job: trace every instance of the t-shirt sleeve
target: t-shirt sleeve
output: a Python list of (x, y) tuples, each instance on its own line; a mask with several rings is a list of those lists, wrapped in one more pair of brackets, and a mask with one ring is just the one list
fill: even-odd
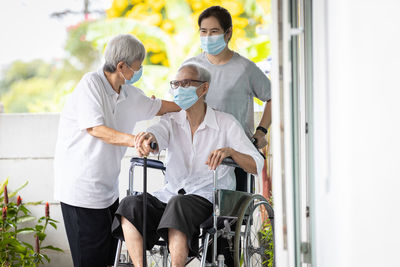
[(159, 151), (167, 148), (169, 144), (171, 128), (171, 122), (169, 116), (169, 114), (164, 114), (166, 115), (161, 116), (160, 121), (147, 129), (147, 132), (153, 133), (157, 141), (159, 147)]
[(85, 76), (76, 87), (76, 95), (75, 99), (76, 103), (75, 105), (76, 109), (78, 126), (82, 131), (95, 126), (104, 125), (104, 121), (103, 100), (100, 93), (100, 88), (96, 81), (87, 76)]
[(267, 101), (271, 99), (271, 84), (269, 79), (268, 78), (259, 68), (254, 62), (250, 62), (248, 67), (249, 69), (249, 75), (250, 75), (249, 79), (251, 90), (254, 95), (254, 96), (263, 101)]
[(261, 175), (264, 164), (264, 160), (262, 156), (261, 156), (259, 152), (246, 135), (243, 129), (237, 120), (233, 116), (229, 116), (228, 119), (231, 121), (228, 128), (227, 133), (228, 146), (241, 153), (246, 154), (252, 157), (256, 163), (257, 171), (257, 175)]
[(148, 120), (153, 118), (159, 111), (161, 107), (162, 101), (159, 99), (153, 99), (146, 96), (140, 89), (136, 88), (133, 89), (137, 92), (135, 92), (135, 105), (140, 112), (139, 111), (137, 115), (140, 121), (141, 120)]

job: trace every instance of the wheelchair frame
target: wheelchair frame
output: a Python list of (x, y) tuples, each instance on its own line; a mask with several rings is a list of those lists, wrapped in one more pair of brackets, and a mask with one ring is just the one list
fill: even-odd
[[(234, 263), (235, 267), (240, 267), (241, 250), (240, 252), (242, 233), (241, 227), (245, 224), (245, 231), (243, 239), (243, 252), (244, 259), (243, 263), (245, 267), (250, 267), (250, 260), (248, 250), (250, 250), (246, 245), (250, 242), (248, 233), (252, 223), (253, 219), (250, 215), (257, 207), (263, 205), (267, 213), (272, 229), (272, 241), (274, 244), (274, 213), (272, 208), (268, 202), (262, 195), (256, 194), (252, 194), (251, 179), (251, 174), (247, 174), (247, 192), (235, 191), (232, 190), (218, 189), (218, 180), (217, 171), (213, 169), (213, 201), (212, 228), (206, 228), (200, 227), (206, 232), (199, 252), (201, 252), (200, 267), (213, 266), (224, 267), (224, 258), (217, 254), (217, 238), (222, 235), (230, 239), (234, 236), (235, 244)], [(137, 195), (143, 192), (133, 191), (134, 177), (134, 168), (137, 166), (144, 167), (144, 191), (146, 191), (147, 167), (164, 171), (167, 169), (161, 161), (134, 157), (131, 160), (131, 165), (129, 171), (129, 187), (127, 191), (127, 196), (132, 195)], [(169, 267), (167, 245), (163, 241), (159, 244), (155, 244), (160, 246), (160, 250), (153, 249), (149, 254), (159, 253), (162, 258), (162, 267)], [(124, 266), (134, 266), (127, 263), (119, 263), (122, 246), (122, 240), (118, 240), (118, 246), (113, 267)], [(222, 163), (224, 165), (241, 168), (230, 158), (226, 158)], [(210, 264), (206, 262), (208, 246), (212, 243), (212, 260)], [(260, 254), (264, 253), (261, 248), (251, 248), (251, 254), (257, 253)], [(224, 219), (224, 228), (218, 230), (218, 218)], [(225, 204), (224, 199), (234, 200), (236, 205)], [(230, 226), (236, 223), (235, 234), (233, 235)], [(190, 263), (196, 257), (192, 257), (187, 260), (186, 264)], [(275, 266), (275, 259), (273, 259), (273, 266)], [(260, 202), (254, 204), (256, 200)], [(209, 239), (212, 235), (212, 240)]]

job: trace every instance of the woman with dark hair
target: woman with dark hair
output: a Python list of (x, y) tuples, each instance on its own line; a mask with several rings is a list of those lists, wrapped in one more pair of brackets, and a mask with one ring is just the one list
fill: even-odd
[[(212, 6), (203, 11), (198, 18), (201, 46), (203, 53), (184, 62), (184, 64), (191, 63), (196, 63), (202, 65), (210, 72), (212, 77), (210, 87), (206, 99), (208, 105), (218, 110), (232, 114), (237, 119), (244, 129), (247, 137), (257, 139), (257, 147), (262, 149), (266, 144), (266, 140), (265, 136), (268, 128), (271, 122), (271, 96), (270, 81), (262, 71), (251, 61), (230, 49), (228, 45), (232, 35), (232, 19), (230, 14), (225, 8), (218, 6)], [(262, 117), (258, 126), (254, 133), (253, 104), (253, 96), (263, 101), (267, 101)]]
[[(267, 142), (265, 137), (268, 128), (271, 123), (271, 88), (269, 79), (253, 62), (230, 49), (228, 45), (232, 35), (232, 19), (230, 14), (225, 8), (218, 6), (212, 6), (203, 11), (198, 18), (198, 23), (201, 43), (202, 53), (185, 61), (183, 64), (193, 63), (201, 65), (211, 73), (211, 80), (206, 98), (207, 105), (217, 110), (232, 114), (237, 119), (244, 130), (248, 138), (256, 140), (256, 144), (258, 148), (266, 147)], [(254, 133), (254, 117), (253, 96), (263, 101), (267, 101), (262, 117)], [(241, 168), (235, 169), (236, 183), (236, 190), (241, 189), (247, 191), (246, 174)], [(223, 248), (226, 261), (227, 266), (233, 266), (233, 257)], [(224, 240), (221, 240), (221, 247), (225, 247)]]

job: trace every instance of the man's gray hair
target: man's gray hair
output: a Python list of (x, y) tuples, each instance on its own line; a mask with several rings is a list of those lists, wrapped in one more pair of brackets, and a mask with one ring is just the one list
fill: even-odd
[(114, 37), (108, 44), (105, 51), (105, 63), (103, 69), (105, 71), (113, 73), (116, 69), (119, 62), (123, 62), (130, 65), (135, 61), (143, 61), (146, 55), (146, 51), (142, 43), (136, 38), (130, 34), (121, 34)]
[(197, 78), (198, 80), (210, 83), (211, 79), (211, 75), (209, 71), (203, 67), (197, 64), (189, 63), (181, 66), (178, 70), (179, 73), (183, 68), (189, 68), (196, 71), (198, 76)]

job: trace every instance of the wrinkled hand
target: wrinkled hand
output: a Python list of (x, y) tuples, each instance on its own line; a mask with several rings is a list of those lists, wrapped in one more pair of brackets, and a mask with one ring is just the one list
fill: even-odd
[(232, 156), (232, 154), (233, 150), (231, 148), (227, 147), (219, 149), (218, 149), (210, 153), (206, 162), (207, 166), (208, 164), (210, 168), (212, 170), (214, 170), (220, 165), (224, 158)]
[(266, 146), (267, 144), (267, 142), (265, 134), (260, 131), (256, 131), (253, 136), (253, 138), (255, 138), (257, 140), (256, 145), (258, 149), (260, 149)]
[(151, 149), (150, 144), (152, 142), (156, 142), (155, 136), (153, 134), (146, 132), (139, 132), (135, 137), (135, 147), (140, 157), (147, 156), (148, 156), (150, 152), (155, 152), (155, 150)]

